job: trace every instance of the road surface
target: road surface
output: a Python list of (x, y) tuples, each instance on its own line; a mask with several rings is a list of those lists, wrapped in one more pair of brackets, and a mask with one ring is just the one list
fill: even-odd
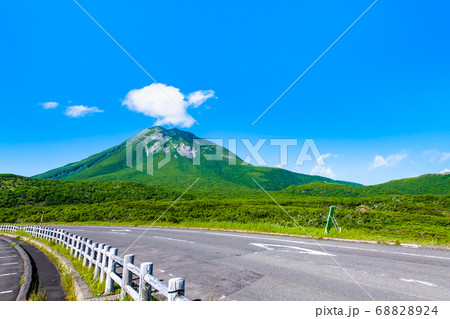
[(190, 299), (213, 300), (376, 300), (450, 300), (450, 251), (444, 250), (332, 241), (318, 241), (311, 239), (229, 232), (160, 228), (84, 226), (57, 226), (78, 235), (119, 248), (119, 254), (136, 254), (136, 264), (146, 261), (154, 262), (154, 276), (167, 282), (171, 277), (182, 277), (186, 279), (186, 296)]
[(0, 301), (12, 301), (16, 300), (18, 294), (20, 289), (20, 283), (21, 277), (23, 273), (23, 263), (16, 249), (10, 245), (7, 241), (3, 240), (0, 235)]

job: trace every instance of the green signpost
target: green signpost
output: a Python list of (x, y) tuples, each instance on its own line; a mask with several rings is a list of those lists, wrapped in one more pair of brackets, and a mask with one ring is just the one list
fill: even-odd
[(325, 234), (329, 234), (328, 233), (330, 230), (332, 224), (334, 225), (337, 231), (341, 232), (341, 229), (338, 224), (336, 218), (335, 220), (334, 214), (335, 206), (331, 206), (329, 212), (328, 216), (325, 230)]

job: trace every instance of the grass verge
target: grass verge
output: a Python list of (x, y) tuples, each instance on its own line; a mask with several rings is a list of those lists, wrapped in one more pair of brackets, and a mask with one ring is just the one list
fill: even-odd
[[(59, 260), (55, 254), (48, 251), (42, 249), (38, 246), (29, 241), (29, 243), (37, 248), (46, 255), (49, 259), (56, 267), (61, 277), (61, 282), (63, 286), (65, 293), (65, 299), (71, 301), (77, 301), (73, 281), (73, 276)], [(41, 291), (40, 287), (32, 287), (31, 292), (29, 296), (29, 301), (41, 301), (46, 300), (46, 291)], [(51, 242), (46, 240), (40, 239), (39, 240), (31, 236), (27, 233), (23, 231), (15, 232), (17, 240), (23, 237), (36, 240), (46, 244), (54, 248)], [(56, 248), (55, 250), (59, 252)]]
[[(30, 236), (27, 232), (20, 231), (19, 234), (21, 236), (33, 239), (43, 243), (51, 247), (55, 251), (69, 260), (80, 276), (86, 283), (89, 287), (94, 297), (101, 297), (106, 296), (104, 292), (105, 282), (101, 283), (98, 277), (94, 279), (94, 268), (88, 269), (88, 267), (83, 267), (83, 259), (75, 258), (70, 254), (70, 250), (68, 250), (60, 244), (55, 242), (54, 239), (50, 241), (42, 238), (37, 238)], [(73, 279), (72, 275), (68, 272), (61, 272), (61, 280), (64, 287), (69, 296), (71, 296), (69, 300), (76, 300), (75, 293), (73, 285)], [(44, 251), (53, 263), (59, 267), (58, 261), (54, 255)], [(115, 284), (115, 291), (119, 289), (119, 285)], [(63, 270), (65, 268), (62, 266)]]

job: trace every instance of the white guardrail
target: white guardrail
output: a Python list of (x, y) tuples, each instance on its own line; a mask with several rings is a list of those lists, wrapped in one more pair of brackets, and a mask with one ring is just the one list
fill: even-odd
[[(149, 262), (140, 263), (140, 267), (134, 265), (134, 254), (125, 255), (123, 259), (118, 256), (118, 248), (113, 248), (109, 245), (102, 243), (97, 243), (87, 238), (70, 233), (65, 230), (36, 226), (4, 225), (0, 225), (0, 231), (13, 232), (24, 231), (32, 235), (37, 238), (43, 238), (50, 241), (53, 240), (67, 249), (70, 249), (70, 253), (73, 257), (83, 261), (83, 266), (87, 266), (89, 270), (94, 266), (94, 278), (99, 277), (100, 282), (105, 282), (105, 294), (111, 294), (114, 290), (114, 283), (117, 283), (121, 289), (120, 297), (123, 298), (128, 295), (133, 299), (137, 301), (146, 301), (151, 299), (152, 290), (158, 291), (167, 298), (168, 301), (189, 301), (184, 296), (185, 284), (185, 280), (181, 278), (174, 278), (170, 279), (167, 285), (152, 275), (153, 267), (153, 263)], [(121, 274), (116, 271), (117, 266), (122, 268)], [(133, 281), (133, 274), (137, 280)]]

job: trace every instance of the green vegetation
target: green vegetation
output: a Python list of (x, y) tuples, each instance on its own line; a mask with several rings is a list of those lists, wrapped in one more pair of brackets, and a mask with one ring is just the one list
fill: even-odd
[(51, 180), (42, 180), (13, 175), (0, 175), (0, 207), (9, 207), (28, 206), (39, 207), (74, 204), (89, 204), (122, 200), (147, 200), (174, 199), (179, 196), (179, 192), (169, 190), (165, 190), (143, 184), (130, 182), (71, 182)]
[[(195, 136), (190, 133), (175, 129), (167, 130), (155, 127), (130, 139), (135, 159), (137, 145), (145, 139), (149, 149), (155, 150), (154, 163), (159, 163), (165, 156), (165, 152), (172, 152), (172, 159), (160, 169), (155, 169), (153, 175), (126, 166), (126, 142), (78, 162), (38, 175), (39, 179), (8, 175), (0, 175), (0, 223), (38, 223), (45, 209), (45, 223), (65, 223), (151, 225), (197, 178), (197, 183), (158, 221), (157, 225), (245, 230), (305, 235), (304, 227), (308, 234), (321, 238), (329, 206), (336, 205), (336, 217), (343, 229), (342, 234), (332, 233), (334, 237), (410, 242), (433, 244), (449, 244), (450, 208), (450, 175), (435, 174), (400, 180), (372, 186), (362, 186), (358, 184), (331, 180), (323, 177), (299, 174), (281, 169), (240, 164), (244, 162), (236, 157), (236, 165), (228, 166), (228, 158), (236, 155), (219, 146), (206, 146), (201, 153), (201, 165), (193, 165), (193, 159), (183, 155), (190, 154)], [(261, 191), (252, 178), (258, 181), (302, 227), (298, 227), (280, 207)], [(223, 160), (207, 161), (203, 156), (214, 154), (217, 149), (223, 153)], [(147, 168), (147, 157), (143, 156), (143, 169)]]
[[(20, 236), (34, 239), (47, 245), (61, 255), (68, 259), (81, 277), (89, 287), (94, 297), (98, 297), (105, 296), (104, 292), (105, 282), (101, 283), (98, 277), (94, 279), (94, 268), (88, 269), (88, 267), (83, 267), (83, 259), (74, 258), (70, 253), (70, 250), (67, 249), (53, 240), (50, 241), (42, 238), (35, 238), (29, 234), (23, 231), (19, 231)], [(77, 301), (73, 282), (73, 277), (71, 273), (65, 270), (64, 266), (60, 264), (59, 260), (55, 257), (54, 253), (50, 253), (46, 250), (42, 250), (57, 267), (61, 276), (61, 281), (66, 293), (66, 299), (70, 301)], [(34, 289), (33, 292), (34, 293), (33, 298), (40, 298), (47, 295), (43, 292), (38, 289)], [(119, 287), (115, 282), (114, 286), (116, 291), (120, 291)]]
[(73, 286), (74, 279), (71, 273), (69, 272), (63, 272), (61, 275), (61, 282), (64, 288), (66, 295), (66, 300), (71, 301), (77, 301), (74, 285)]
[[(367, 197), (361, 198), (297, 196), (272, 191), (272, 195), (289, 214), (313, 236), (322, 236), (329, 206), (336, 205), (336, 217), (343, 229), (342, 234), (333, 233), (329, 236), (348, 238), (425, 243), (430, 244), (448, 244), (450, 240), (448, 229), (450, 225), (450, 195), (420, 195), (415, 196), (397, 195)], [(305, 235), (304, 230), (296, 225), (271, 199), (261, 192), (260, 197), (246, 199), (242, 198), (227, 198), (219, 199), (213, 198), (181, 199), (162, 217), (156, 225), (229, 229), (282, 233), (287, 234)], [(91, 204), (61, 205), (45, 207), (45, 223), (123, 224), (132, 225), (150, 225), (172, 204), (172, 200), (165, 199), (157, 201), (119, 201)], [(43, 207), (20, 206), (0, 209), (0, 223), (39, 223)]]
[[(61, 283), (64, 289), (65, 293), (65, 299), (69, 301), (77, 301), (75, 291), (73, 284), (73, 277), (71, 273), (65, 269), (64, 265), (59, 261), (54, 252), (50, 252), (38, 246), (32, 242), (29, 242), (29, 244), (33, 245), (37, 248), (48, 257), (51, 262), (55, 265), (57, 269), (61, 279)], [(33, 301), (45, 301), (47, 297), (46, 291), (41, 289), (37, 284), (38, 280), (33, 277), (28, 300)], [(18, 231), (17, 234), (18, 234), (17, 239), (20, 239), (21, 237), (30, 238), (40, 241), (50, 246), (54, 246), (56, 245), (54, 241), (48, 241), (41, 238), (37, 239), (33, 237), (25, 231)], [(35, 277), (38, 274), (34, 274)]]
[[(43, 242), (50, 246), (50, 247), (69, 260), (74, 267), (82, 278), (87, 284), (95, 297), (102, 296), (104, 295), (104, 287), (105, 283), (101, 284), (98, 278), (94, 278), (94, 268), (89, 269), (82, 266), (83, 261), (73, 257), (70, 253), (70, 251), (65, 248), (60, 244), (58, 244), (54, 241), (48, 241), (40, 238), (36, 240), (38, 240)], [(75, 292), (72, 293), (75, 295)]]
[(386, 195), (450, 195), (450, 175), (436, 174), (427, 174), (419, 177), (397, 180), (378, 185), (358, 187), (333, 183), (318, 182), (305, 185), (292, 185), (283, 190), (284, 193), (297, 195), (308, 196), (335, 197), (364, 197)]
[(437, 195), (450, 195), (450, 174), (427, 174), (419, 177), (402, 179), (392, 181), (379, 185), (389, 189), (397, 190), (405, 194), (418, 195), (434, 194)]
[(31, 301), (46, 301), (47, 299), (47, 294), (45, 290), (41, 290), (38, 288), (37, 290), (33, 290), (30, 294), (28, 300)]

